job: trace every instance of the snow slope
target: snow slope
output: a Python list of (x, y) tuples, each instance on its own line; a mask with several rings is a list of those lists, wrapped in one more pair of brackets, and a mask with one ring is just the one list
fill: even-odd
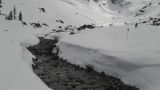
[(141, 0), (137, 1), (135, 0), (131, 0), (133, 4), (133, 7), (131, 7), (131, 10), (133, 10), (133, 12), (129, 14), (129, 15), (124, 18), (121, 18), (119, 21), (123, 23), (124, 22), (131, 23), (135, 23), (140, 21), (141, 22), (148, 20), (150, 18), (154, 18), (158, 16), (160, 12), (160, 7), (159, 3), (160, 1), (158, 0), (147, 0), (145, 1)]
[[(59, 25), (56, 21), (57, 20), (62, 19), (66, 25), (67, 24), (75, 25), (77, 26), (89, 23), (104, 23), (104, 21), (108, 21), (109, 19), (111, 22), (111, 18), (112, 14), (107, 14), (101, 11), (98, 6), (93, 1), (92, 4), (86, 4), (88, 3), (84, 0), (83, 1), (75, 0), (38, 0), (34, 1), (32, 0), (5, 0), (3, 5), (2, 12), (3, 13), (8, 14), (10, 10), (12, 10), (15, 4), (17, 11), (22, 11), (24, 21), (29, 22), (36, 22), (40, 21), (42, 23), (47, 23), (50, 27), (54, 28), (52, 27)], [(42, 12), (39, 8), (44, 8), (46, 12)]]
[[(49, 25), (49, 27), (47, 28), (52, 29), (56, 27), (54, 26), (60, 26), (58, 25), (64, 26), (69, 25), (67, 24), (78, 26), (85, 24), (96, 23), (94, 24), (101, 25), (107, 25), (111, 23), (117, 22), (121, 19), (125, 19), (127, 17), (125, 16), (130, 16), (130, 14), (134, 13), (145, 5), (149, 3), (150, 0), (140, 0), (142, 1), (136, 0), (123, 0), (125, 1), (123, 6), (115, 5), (111, 4), (108, 0), (101, 0), (97, 2), (95, 2), (92, 0), (89, 1), (85, 0), (40, 0), (32, 1), (34, 0), (3, 0), (3, 8), (1, 8), (1, 12), (4, 14), (8, 14), (14, 7), (15, 6), (17, 11), (17, 15), (18, 17), (18, 12), (22, 11), (23, 19), (26, 22), (31, 23), (36, 22), (45, 23)], [(63, 20), (64, 22), (64, 24), (57, 23), (56, 20)], [(44, 12), (39, 8), (44, 8), (45, 10), (45, 12)], [(128, 4), (125, 3), (130, 3)]]
[[(93, 65), (95, 69), (96, 70), (100, 72), (103, 71), (107, 74), (109, 74), (122, 79), (125, 82), (130, 84), (135, 85), (143, 90), (158, 90), (160, 89), (159, 84), (160, 86), (160, 76), (159, 78), (160, 72), (160, 60), (159, 62), (160, 56), (160, 37), (159, 39), (160, 34), (159, 27), (155, 27), (146, 25), (142, 25), (135, 29), (134, 26), (120, 26), (106, 27), (93, 30), (90, 30), (84, 31), (78, 34), (62, 38), (62, 39), (58, 45), (60, 49), (59, 56), (63, 57), (65, 59), (74, 64), (80, 65), (84, 67), (87, 65)], [(130, 31), (127, 31), (128, 27)]]
[(31, 27), (25, 27), (20, 23), (22, 22), (14, 21), (7, 21), (2, 17), (0, 17), (0, 43), (1, 41), (0, 46), (0, 72), (1, 70), (0, 77), (0, 90), (51, 90), (34, 74), (31, 67), (32, 63), (32, 58), (34, 58), (34, 56), (24, 47), (31, 45), (37, 44), (39, 41), (35, 35), (34, 36), (33, 28)]

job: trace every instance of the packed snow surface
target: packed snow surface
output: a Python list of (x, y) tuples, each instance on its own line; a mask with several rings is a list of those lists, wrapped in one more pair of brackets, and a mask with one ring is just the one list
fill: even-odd
[(103, 71), (107, 74), (109, 74), (122, 79), (125, 82), (130, 84), (135, 85), (143, 90), (159, 90), (160, 80), (160, 37), (159, 39), (160, 34), (159, 27), (155, 27), (147, 25), (141, 25), (137, 28), (131, 25), (132, 26), (115, 26), (109, 27), (99, 28), (92, 30), (86, 30), (81, 32), (81, 33), (62, 38), (59, 44), (58, 45), (60, 49), (59, 55), (70, 62), (74, 64), (80, 65), (84, 67), (87, 65), (93, 65), (95, 69), (96, 70), (100, 72)]

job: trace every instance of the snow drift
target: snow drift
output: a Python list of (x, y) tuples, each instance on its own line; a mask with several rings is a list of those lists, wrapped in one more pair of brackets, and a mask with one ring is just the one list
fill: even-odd
[(51, 90), (33, 73), (31, 65), (32, 65), (32, 58), (34, 58), (34, 56), (24, 47), (28, 47), (26, 46), (37, 44), (39, 41), (35, 35), (32, 27), (25, 27), (20, 23), (22, 22), (14, 21), (8, 21), (4, 20), (1, 16), (0, 21), (1, 21), (0, 24), (0, 47), (0, 72), (1, 70), (0, 77), (0, 90)]
[(118, 26), (108, 27), (91, 30), (87, 30), (75, 35), (73, 35), (66, 37), (62, 38), (62, 39), (58, 45), (60, 49), (59, 56), (62, 57), (70, 62), (81, 66), (84, 67), (87, 65), (93, 65), (95, 70), (99, 71), (100, 72), (104, 71), (107, 74), (120, 78), (125, 82), (130, 84), (135, 85), (143, 90), (158, 90), (160, 89), (159, 84), (160, 86), (160, 76), (159, 78), (160, 72), (160, 60), (159, 62), (160, 56), (160, 52), (159, 54), (160, 48), (160, 41), (159, 36), (160, 34), (159, 27), (148, 26), (146, 25), (142, 25), (135, 29), (134, 26)]

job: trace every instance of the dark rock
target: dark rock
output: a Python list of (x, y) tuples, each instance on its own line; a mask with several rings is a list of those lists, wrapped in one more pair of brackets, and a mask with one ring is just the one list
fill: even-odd
[(83, 30), (87, 28), (92, 29), (96, 27), (92, 24), (93, 25), (86, 25), (86, 24), (82, 26), (81, 25), (78, 29), (77, 27), (77, 30)]

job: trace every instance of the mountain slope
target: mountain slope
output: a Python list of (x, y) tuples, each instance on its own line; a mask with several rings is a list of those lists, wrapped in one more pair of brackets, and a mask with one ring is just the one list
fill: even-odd
[[(45, 0), (40, 0), (34, 1), (30, 0), (24, 1), (26, 0), (12, 0), (14, 1), (9, 0), (5, 0), (4, 2), (3, 0), (3, 7), (1, 11), (1, 12), (5, 14), (8, 14), (10, 10), (13, 10), (14, 6), (16, 7), (17, 11), (17, 12), (22, 11), (24, 21), (31, 23), (40, 21), (42, 23), (47, 23), (52, 29), (55, 25), (56, 26), (60, 24), (57, 24), (56, 20), (63, 20), (65, 25), (67, 24), (78, 25), (78, 26), (81, 25), (86, 24), (95, 23), (99, 25), (107, 25), (113, 22), (113, 18), (118, 21), (120, 17), (123, 18), (125, 18), (130, 13), (138, 9), (140, 8), (138, 7), (144, 6), (143, 2), (147, 0), (139, 1), (137, 1), (133, 2), (132, 0), (127, 2), (127, 1), (124, 3), (125, 5), (122, 6), (112, 4), (108, 1), (104, 0), (99, 0), (101, 1), (96, 2), (92, 0), (89, 1), (85, 0), (80, 1), (78, 0), (49, 0), (43, 1)], [(44, 8), (44, 12), (40, 9)], [(126, 3), (127, 3), (128, 3), (127, 6)], [(117, 8), (113, 8), (116, 7), (117, 6)], [(128, 8), (129, 6), (129, 10)]]

